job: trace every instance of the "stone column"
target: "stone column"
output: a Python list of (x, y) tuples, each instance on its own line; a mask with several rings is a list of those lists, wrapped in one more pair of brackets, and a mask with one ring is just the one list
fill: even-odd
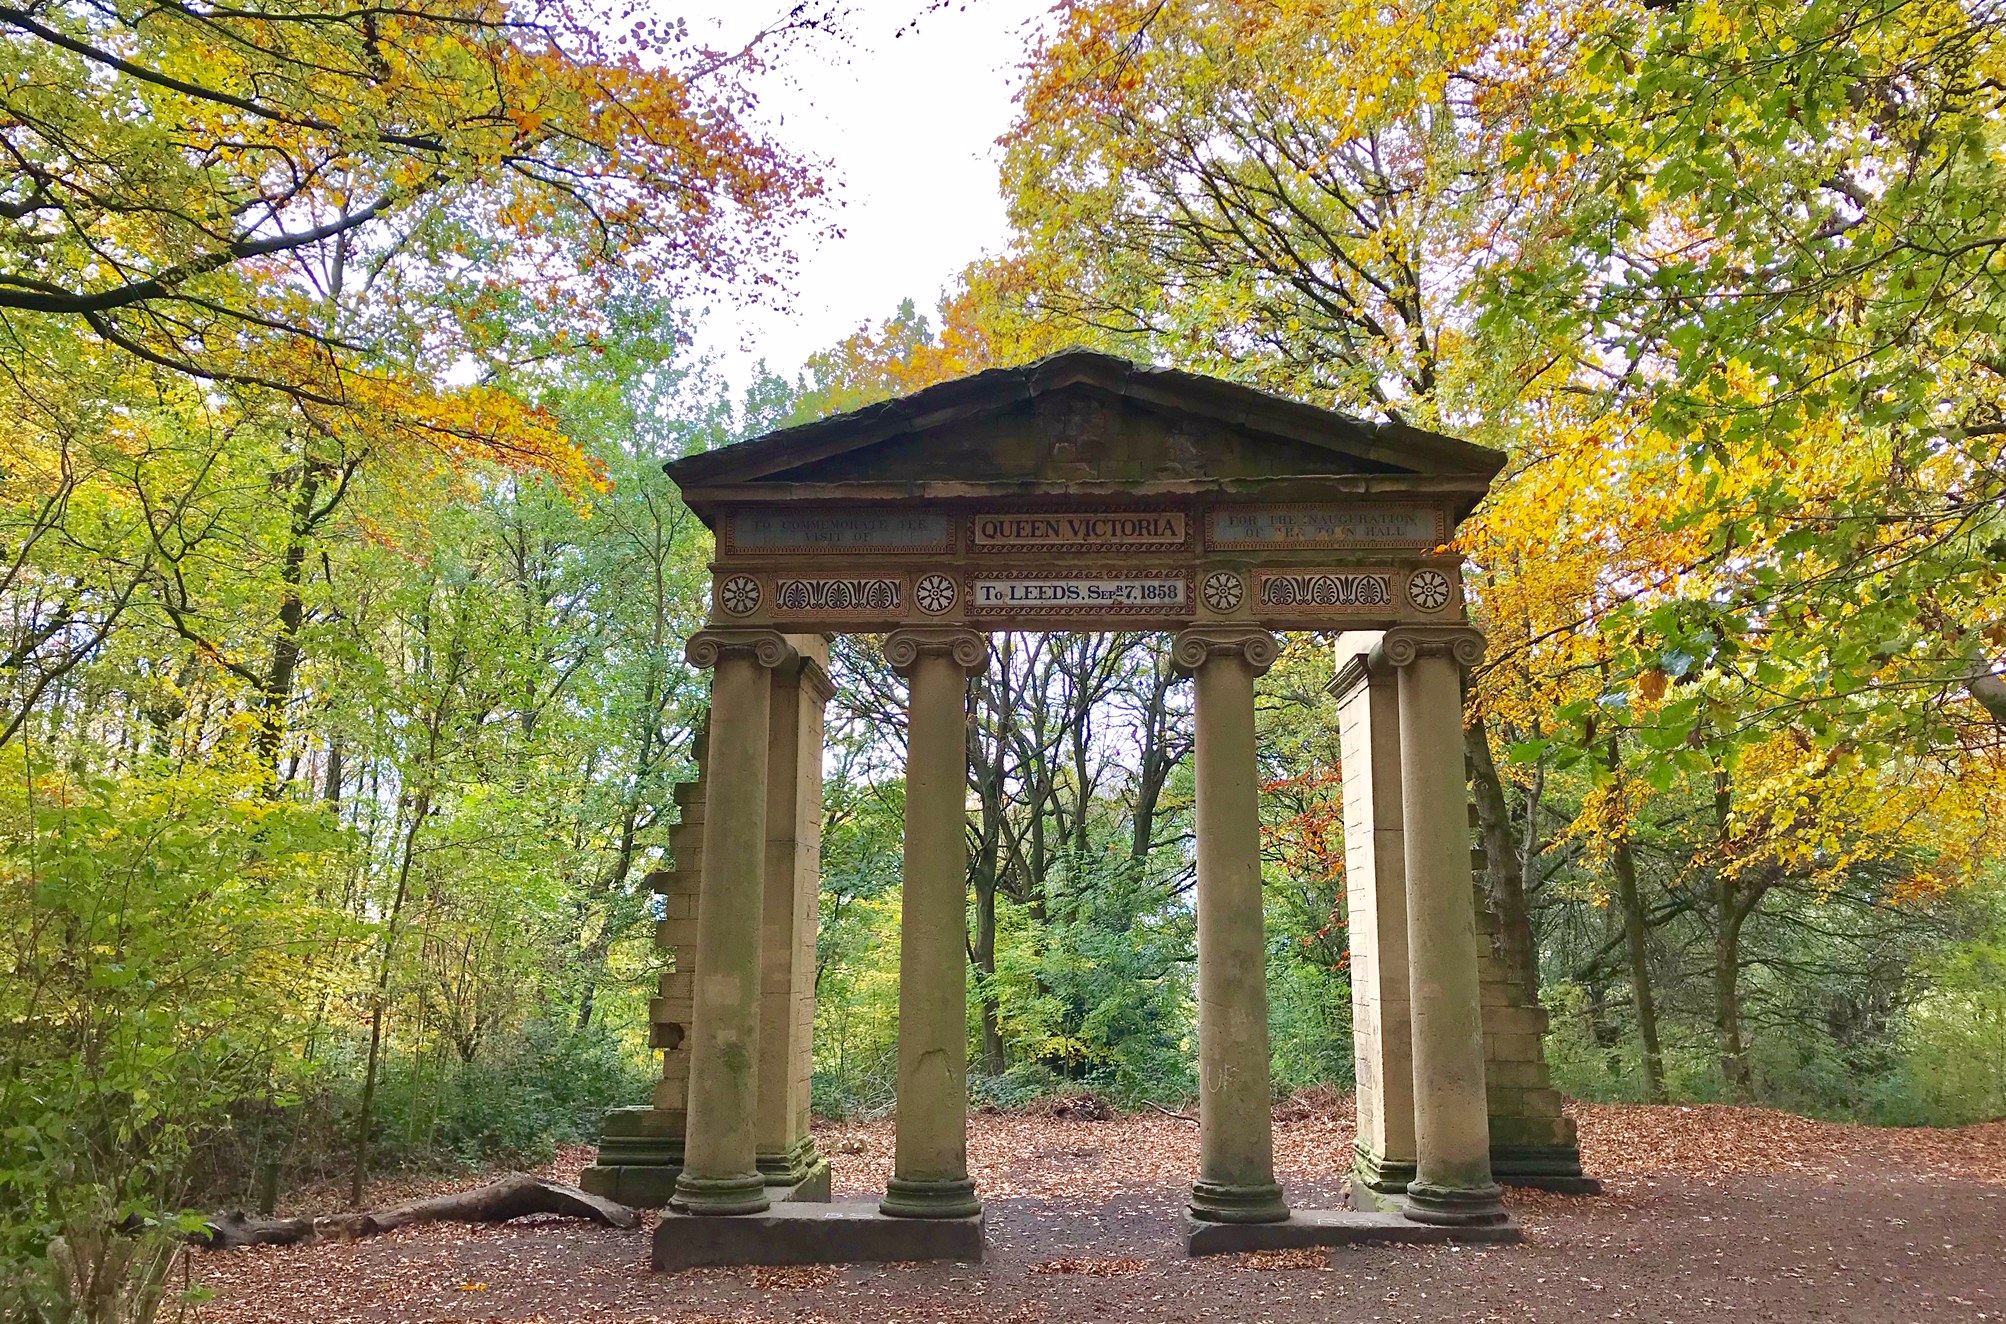
[(1185, 630), (1176, 636), (1171, 657), (1179, 670), (1195, 678), (1196, 741), (1195, 752), (1200, 1096), (1200, 1171), (1188, 1205), (1193, 1218), (1210, 1222), (1253, 1223), (1284, 1221), (1289, 1213), (1273, 1171), (1269, 1032), (1259, 834), (1254, 684), (1279, 656), (1276, 639), (1264, 630), (1224, 626)]
[(762, 935), (757, 1140), (759, 1169), (781, 1198), (827, 1198), (828, 1165), (816, 1152), (809, 1125), (821, 818), (825, 704), (835, 691), (826, 671), (827, 645), (818, 635), (787, 635), (800, 661), (773, 671), (767, 781), (765, 895)]
[(1337, 673), (1326, 690), (1338, 700), (1344, 812), (1344, 830), (1357, 1115), (1352, 1207), (1396, 1209), (1414, 1172), (1415, 1146), (1409, 992), (1405, 848), (1402, 830), (1400, 736), (1397, 679), (1388, 667), (1372, 668), (1368, 658), (1382, 636), (1380, 631), (1353, 631), (1340, 634), (1336, 647)]
[(1455, 1226), (1490, 1225), (1507, 1221), (1490, 1167), (1484, 1053), (1464, 768), (1461, 669), (1482, 659), (1483, 636), (1469, 627), (1400, 627), (1386, 632), (1374, 656), (1397, 669), (1414, 1077), (1416, 1173), (1407, 1190), (1405, 1215), (1416, 1222)]
[(890, 635), (884, 649), (887, 661), (908, 680), (909, 700), (899, 1006), (897, 1102), (894, 1173), (880, 1207), (885, 1214), (919, 1218), (968, 1218), (982, 1211), (966, 1163), (966, 1080), (967, 1054), (966, 955), (967, 679), (988, 663), (987, 638), (966, 629), (908, 629)]
[(671, 1207), (692, 1214), (756, 1213), (769, 1208), (764, 1179), (757, 1168), (755, 1131), (759, 1026), (760, 941), (765, 884), (766, 822), (771, 671), (795, 663), (797, 653), (777, 631), (704, 629), (690, 640), (685, 654), (695, 667), (714, 668), (709, 729), (708, 788), (699, 895), (688, 1114), (684, 1162)]

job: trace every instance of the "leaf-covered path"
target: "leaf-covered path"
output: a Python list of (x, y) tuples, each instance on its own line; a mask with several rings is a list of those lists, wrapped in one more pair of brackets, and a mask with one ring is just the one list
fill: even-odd
[[(646, 1270), (647, 1235), (559, 1222), (407, 1229), (369, 1242), (198, 1255), (193, 1274), (218, 1293), (198, 1314), (215, 1324), (291, 1321), (816, 1321), (934, 1321), (993, 1324), (1051, 1320), (1586, 1321), (2006, 1320), (2006, 1123), (1955, 1131), (1875, 1130), (1826, 1124), (1749, 1108), (1579, 1108), (1587, 1165), (1609, 1184), (1599, 1200), (1516, 1194), (1529, 1243), (1509, 1250), (1389, 1249), (1189, 1261), (1177, 1249), (1182, 1188), (1195, 1164), (1195, 1128), (1174, 1118), (1150, 1115), (1097, 1123), (1013, 1114), (975, 1118), (970, 1157), (988, 1200), (991, 1255), (985, 1264), (698, 1271), (665, 1277)], [(1348, 1110), (1325, 1111), (1278, 1109), (1277, 1156), (1297, 1203), (1331, 1201), (1351, 1140)], [(838, 1194), (879, 1190), (891, 1155), (888, 1123), (825, 1128), (818, 1137), (837, 1165)]]

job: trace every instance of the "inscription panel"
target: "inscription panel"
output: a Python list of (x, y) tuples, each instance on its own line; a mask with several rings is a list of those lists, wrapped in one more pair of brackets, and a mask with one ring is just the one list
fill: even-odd
[(1182, 616), (1193, 609), (1190, 576), (1185, 572), (1106, 572), (1081, 574), (1027, 572), (972, 576), (967, 612), (972, 616), (1006, 616), (1022, 618), (1125, 615)]
[(896, 511), (859, 508), (850, 510), (739, 510), (730, 519), (730, 550), (737, 552), (784, 553), (837, 551), (853, 553), (944, 552), (952, 551), (952, 521), (943, 510)]
[(1188, 545), (1189, 519), (1183, 511), (1089, 511), (1077, 513), (1026, 512), (981, 512), (970, 518), (970, 546), (976, 552), (1175, 550)]
[(1446, 540), (1445, 516), (1439, 509), (1416, 505), (1368, 505), (1306, 504), (1277, 506), (1214, 508), (1207, 518), (1207, 545), (1213, 549), (1341, 548), (1349, 546), (1434, 545)]

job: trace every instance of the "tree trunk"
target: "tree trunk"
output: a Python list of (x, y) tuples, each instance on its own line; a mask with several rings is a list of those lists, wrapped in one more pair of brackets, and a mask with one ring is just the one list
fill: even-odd
[(1718, 1039), (1723, 1080), (1736, 1103), (1752, 1103), (1755, 1098), (1751, 1068), (1742, 1031), (1739, 1002), (1740, 934), (1753, 905), (1741, 903), (1732, 880), (1724, 872), (1715, 885), (1719, 923), (1716, 938), (1714, 977)]
[(1528, 1006), (1539, 1006), (1539, 982), (1537, 948), (1531, 924), (1522, 864), (1512, 829), (1503, 785), (1490, 749), (1485, 719), (1479, 713), (1465, 729), (1465, 742), (1485, 861), (1485, 881), (1488, 900), (1498, 925), (1497, 938), (1508, 976)]
[(1144, 718), (1144, 742), (1137, 775), (1134, 817), (1132, 828), (1131, 859), (1138, 863), (1146, 862), (1152, 849), (1155, 819), (1163, 790), (1179, 759), (1179, 752), (1171, 747), (1168, 707), (1168, 694), (1177, 677), (1163, 654), (1153, 650), (1151, 689), (1146, 702)]
[(1001, 1075), (1006, 1069), (1004, 1045), (1000, 1032), (1000, 1006), (992, 984), (996, 971), (996, 888), (993, 876), (987, 885), (977, 887), (977, 927), (975, 943), (974, 963), (982, 982), (979, 1001), (981, 1029), (980, 1063), (982, 1071), (989, 1076)]
[(258, 690), (259, 725), (255, 743), (259, 758), (271, 778), (273, 795), (280, 787), (276, 766), (295, 674), (302, 655), (298, 634), (304, 621), (303, 583), (305, 560), (315, 521), (314, 507), (319, 491), (318, 476), (310, 456), (302, 454), (303, 475), (294, 494), (281, 575), (282, 593), (270, 661)]
[(1004, 821), (1003, 789), (1004, 761), (1009, 744), (1012, 644), (1007, 635), (1000, 645), (996, 689), (979, 687), (977, 693), (993, 707), (993, 758), (980, 722), (971, 722), (968, 735), (970, 779), (978, 801), (978, 842), (970, 861), (971, 886), (975, 900), (977, 922), (969, 959), (976, 970), (981, 1031), (980, 1068), (985, 1075), (998, 1076), (1006, 1070), (1005, 1050), (1000, 1031), (1000, 1005), (993, 982), (996, 971), (997, 906)]
[(245, 1246), (298, 1244), (329, 1235), (349, 1241), (421, 1222), (444, 1221), (498, 1223), (533, 1214), (550, 1214), (587, 1219), (605, 1226), (629, 1230), (639, 1225), (639, 1214), (629, 1207), (567, 1185), (516, 1172), (478, 1188), (416, 1200), (378, 1210), (313, 1218), (268, 1219), (248, 1217), (238, 1210), (209, 1219), (190, 1239), (212, 1249), (231, 1249)]
[(354, 1141), (355, 1154), (349, 1197), (350, 1206), (360, 1205), (368, 1171), (368, 1155), (386, 1009), (387, 991), (393, 963), (398, 921), (407, 898), (417, 835), (429, 811), (429, 796), (421, 792), (414, 801), (411, 821), (404, 837), (398, 887), (386, 924), (384, 940), (380, 955), (380, 965), (372, 1002), (370, 1041)]
[[(1648, 923), (1637, 880), (1634, 854), (1626, 808), (1613, 846), (1612, 867), (1616, 880), (1628, 952), (1634, 1007), (1640, 1040), (1646, 1092), (1649, 1101), (1660, 1104), (1667, 1099), (1654, 996), (1647, 951)], [(1616, 794), (1623, 795), (1622, 768), (1618, 735), (1612, 733), (1607, 740), (1608, 767), (1616, 781)]]
[(1000, 1006), (993, 982), (996, 972), (997, 911), (1003, 811), (1000, 799), (1000, 768), (994, 776), (984, 767), (977, 787), (980, 813), (978, 846), (971, 859), (971, 881), (976, 907), (975, 933), (970, 956), (978, 978), (978, 996), (982, 1037), (980, 1059), (982, 1072), (993, 1077), (1006, 1069), (1004, 1046), (1000, 1032)]

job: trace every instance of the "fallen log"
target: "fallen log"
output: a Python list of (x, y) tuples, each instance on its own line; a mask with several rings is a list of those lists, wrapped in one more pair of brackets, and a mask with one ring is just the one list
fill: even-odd
[(275, 1219), (250, 1216), (235, 1210), (211, 1218), (191, 1239), (215, 1250), (246, 1246), (299, 1244), (325, 1237), (351, 1241), (417, 1223), (441, 1221), (499, 1223), (537, 1213), (582, 1218), (613, 1228), (630, 1229), (639, 1225), (639, 1214), (633, 1209), (570, 1185), (515, 1172), (481, 1187), (411, 1201), (379, 1209), (308, 1218)]
[(204, 1226), (188, 1235), (190, 1242), (212, 1249), (233, 1249), (257, 1245), (292, 1245), (311, 1240), (314, 1234), (314, 1220), (310, 1218), (274, 1218), (249, 1216), (240, 1209), (219, 1214), (208, 1220)]

